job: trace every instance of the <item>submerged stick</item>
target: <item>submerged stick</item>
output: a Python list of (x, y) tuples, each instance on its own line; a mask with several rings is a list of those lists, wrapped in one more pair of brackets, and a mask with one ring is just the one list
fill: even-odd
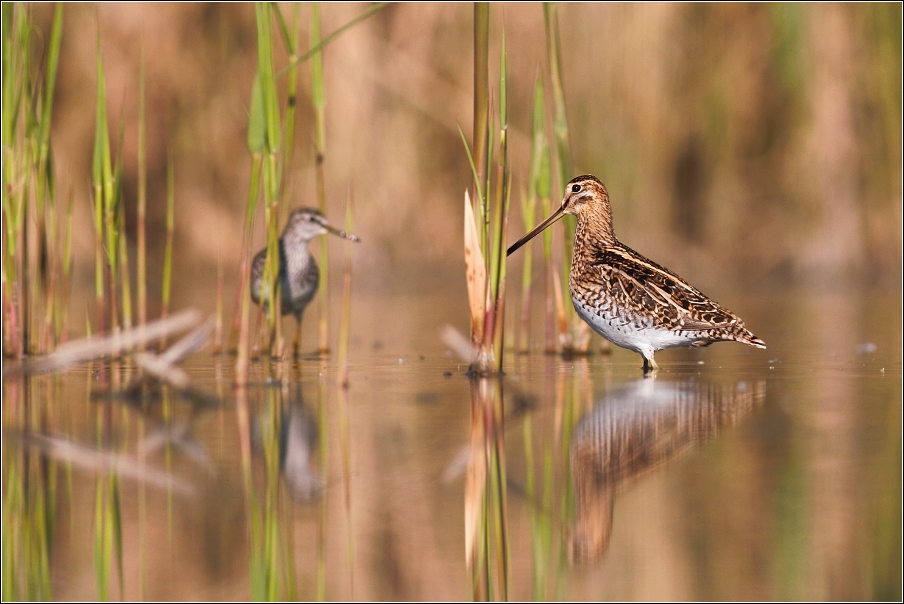
[(174, 476), (164, 471), (153, 469), (126, 455), (103, 451), (84, 446), (62, 438), (43, 435), (3, 430), (3, 437), (41, 450), (50, 457), (87, 470), (100, 471), (121, 477), (134, 479), (140, 482), (182, 494), (191, 495), (195, 494), (195, 487), (188, 481)]
[(201, 320), (201, 313), (193, 309), (188, 309), (170, 317), (147, 324), (144, 328), (140, 327), (121, 331), (108, 337), (94, 336), (66, 343), (58, 347), (53, 354), (7, 365), (3, 375), (4, 379), (41, 372), (60, 372), (74, 365), (114, 354), (122, 350), (128, 350), (152, 342), (194, 326)]
[(214, 328), (214, 322), (211, 318), (181, 339), (163, 353), (159, 355), (148, 352), (141, 352), (135, 355), (134, 359), (137, 364), (157, 378), (170, 384), (179, 389), (186, 389), (190, 385), (190, 381), (186, 373), (175, 365), (180, 361), (203, 346), (207, 341)]

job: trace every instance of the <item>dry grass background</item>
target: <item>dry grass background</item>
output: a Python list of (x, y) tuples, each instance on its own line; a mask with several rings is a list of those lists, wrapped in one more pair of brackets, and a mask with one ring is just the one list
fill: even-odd
[[(900, 283), (902, 242), (901, 133), (901, 7), (897, 4), (561, 4), (559, 11), (565, 90), (575, 170), (597, 174), (609, 187), (620, 239), (700, 285), (728, 283), (743, 288), (801, 283)], [(136, 217), (138, 82), (142, 47), (147, 59), (149, 292), (159, 291), (165, 229), (167, 149), (171, 147), (176, 165), (176, 227), (173, 307), (191, 304), (213, 309), (217, 258), (224, 263), (229, 288), (235, 278), (249, 173), (246, 142), (247, 109), (256, 61), (254, 11), (250, 4), (102, 4), (66, 4), (52, 140), (59, 199), (74, 195), (74, 293), (89, 299), (93, 281), (90, 164), (94, 129), (95, 51), (98, 30), (105, 64), (111, 132), (116, 132), (121, 114), (128, 230), (133, 246)], [(357, 232), (365, 242), (356, 253), (356, 288), (424, 288), (460, 281), (464, 314), (461, 198), (471, 176), (457, 126), (471, 132), (473, 5), (464, 3), (392, 4), (339, 37), (325, 51), (327, 138), (326, 175), (329, 216), (341, 223), (347, 186), (354, 187)], [(532, 92), (535, 74), (547, 75), (543, 12), (540, 4), (504, 4), (491, 7), (491, 57), (497, 57), (504, 24), (509, 62), (510, 144), (516, 195), (527, 179)], [(299, 112), (289, 206), (314, 205), (313, 134), (309, 65), (300, 69)], [(322, 6), (324, 36), (355, 17), (366, 5), (341, 2)], [(53, 5), (31, 6), (41, 32), (49, 31)], [(523, 232), (516, 198), (509, 240)], [(309, 5), (302, 5), (302, 48), (306, 48)], [(256, 242), (264, 241), (259, 219)], [(277, 69), (287, 58), (277, 53)]]

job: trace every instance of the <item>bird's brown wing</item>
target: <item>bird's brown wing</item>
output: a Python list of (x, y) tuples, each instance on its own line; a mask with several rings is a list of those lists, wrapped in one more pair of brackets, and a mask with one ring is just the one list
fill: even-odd
[(731, 312), (713, 301), (672, 272), (624, 246), (616, 247), (611, 246), (599, 249), (581, 271), (580, 278), (573, 281), (572, 286), (582, 290), (582, 295), (587, 299), (607, 297), (619, 308), (626, 310), (628, 319), (639, 316), (655, 318), (656, 324), (668, 329), (706, 332), (743, 326), (743, 322)]

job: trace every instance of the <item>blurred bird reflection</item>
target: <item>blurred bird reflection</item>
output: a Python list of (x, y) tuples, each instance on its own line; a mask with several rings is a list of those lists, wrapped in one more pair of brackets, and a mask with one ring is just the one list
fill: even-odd
[[(291, 386), (290, 399), (283, 412), (279, 426), (279, 464), (282, 481), (293, 500), (301, 502), (315, 501), (323, 491), (324, 482), (312, 465), (312, 456), (318, 444), (318, 427), (316, 419), (311, 411), (305, 406), (301, 393), (301, 385), (298, 383)], [(264, 448), (266, 427), (272, 425), (269, 415), (270, 410), (265, 410), (253, 419), (252, 432), (254, 446), (259, 452)]]
[(730, 385), (715, 384), (704, 381), (670, 382), (659, 379), (643, 379), (632, 383), (606, 397), (580, 420), (573, 435), (570, 454), (575, 493), (576, 521), (569, 539), (569, 552), (573, 562), (588, 562), (599, 558), (607, 550), (612, 530), (615, 492), (629, 481), (710, 440), (722, 430), (736, 425), (763, 401), (766, 384), (741, 382)]

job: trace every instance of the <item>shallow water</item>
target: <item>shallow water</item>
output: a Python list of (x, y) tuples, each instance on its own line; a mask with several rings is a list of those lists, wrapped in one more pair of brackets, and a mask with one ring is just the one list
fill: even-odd
[(799, 293), (767, 295), (731, 305), (770, 347), (764, 351), (732, 343), (657, 353), (661, 371), (643, 380), (638, 355), (622, 350), (572, 360), (544, 354), (507, 355), (504, 380), (469, 381), (466, 366), (439, 341), (440, 309), (453, 306), (441, 296), (373, 296), (355, 305), (347, 398), (336, 384), (336, 356), (254, 364), (246, 391), (232, 388), (233, 357), (198, 353), (184, 365), (201, 397), (187, 398), (168, 390), (132, 401), (114, 398), (137, 374), (130, 362), (93, 364), (64, 373), (3, 382), (4, 591), (20, 598), (96, 599), (107, 586), (107, 597), (154, 600), (278, 598), (344, 600), (472, 599), (691, 600), (901, 599), (901, 298), (898, 292), (852, 294)]

